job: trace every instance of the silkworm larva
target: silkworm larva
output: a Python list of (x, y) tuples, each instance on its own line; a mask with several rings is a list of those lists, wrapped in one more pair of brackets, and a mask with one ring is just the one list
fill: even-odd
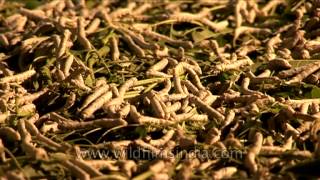
[(85, 108), (92, 102), (103, 94), (107, 92), (109, 90), (109, 86), (108, 85), (104, 85), (100, 87), (98, 87), (98, 88), (94, 90), (94, 92), (87, 97), (84, 101), (82, 105), (79, 110), (80, 111), (81, 111)]
[(107, 102), (112, 98), (112, 92), (110, 91), (103, 94), (103, 95), (91, 103), (88, 107), (84, 109), (81, 113), (84, 118), (87, 118), (93, 115), (94, 112), (99, 109)]
[(30, 70), (23, 72), (19, 74), (16, 74), (12, 76), (8, 76), (6, 77), (0, 78), (0, 83), (10, 83), (15, 82), (20, 83), (28, 79), (34, 75), (35, 73), (36, 75), (36, 71), (32, 69), (33, 70)]

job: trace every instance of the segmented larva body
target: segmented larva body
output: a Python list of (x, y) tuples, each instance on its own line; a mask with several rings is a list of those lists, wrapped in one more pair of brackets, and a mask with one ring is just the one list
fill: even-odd
[(79, 88), (80, 89), (81, 89), (88, 92), (91, 91), (91, 88), (85, 85), (83, 81), (75, 79), (72, 79), (70, 82), (71, 84)]
[(120, 85), (119, 92), (119, 96), (122, 97), (124, 96), (125, 92), (131, 88), (133, 86), (134, 86), (137, 81), (138, 81), (137, 78), (133, 77), (135, 78), (131, 78), (125, 82), (121, 87)]
[(129, 35), (123, 34), (122, 33), (122, 38), (128, 45), (131, 50), (134, 51), (135, 54), (140, 57), (145, 57), (145, 53), (143, 49), (138, 46)]
[(222, 123), (223, 124), (221, 124), (223, 128), (227, 126), (234, 120), (235, 116), (235, 111), (233, 110), (229, 110), (231, 111), (227, 112), (225, 119)]
[(87, 97), (80, 108), (79, 111), (81, 111), (85, 108), (92, 102), (103, 94), (107, 92), (109, 90), (109, 86), (108, 85), (104, 85), (100, 87), (98, 87), (98, 88), (94, 90), (94, 92)]
[(48, 92), (49, 89), (48, 88), (44, 88), (44, 89), (39, 91), (35, 93), (20, 97), (16, 100), (16, 103), (19, 105), (27, 103), (32, 102), (37, 99), (41, 96), (45, 94), (47, 92)]
[(225, 167), (223, 168), (222, 168), (218, 170), (213, 173), (213, 179), (227, 179), (232, 178), (233, 175), (237, 172), (237, 168), (235, 167)]
[(153, 31), (147, 30), (142, 32), (143, 34), (150, 37), (154, 39), (162, 40), (174, 46), (180, 46), (187, 49), (193, 48), (193, 46), (192, 42), (188, 41), (178, 40), (172, 39), (166, 36)]
[(157, 118), (146, 116), (141, 115), (137, 110), (135, 106), (131, 105), (130, 108), (130, 116), (134, 121), (135, 122), (141, 124), (159, 125), (171, 125), (174, 123), (171, 121), (159, 118)]
[(72, 174), (76, 177), (82, 180), (89, 180), (91, 179), (89, 174), (81, 168), (72, 163), (70, 160), (63, 159), (59, 159), (60, 163), (72, 173), (70, 174)]
[(174, 15), (170, 16), (170, 19), (175, 20), (178, 22), (190, 22), (198, 20), (202, 17), (201, 16), (194, 14), (184, 12), (182, 13), (178, 13)]
[(121, 32), (122, 34), (126, 34), (130, 36), (135, 43), (139, 46), (144, 49), (147, 49), (154, 50), (159, 48), (159, 46), (154, 44), (147, 43), (144, 39), (144, 37), (139, 34), (134, 32), (130, 30), (119, 27), (117, 30)]
[(259, 132), (255, 135), (252, 147), (249, 150), (245, 159), (245, 166), (253, 173), (257, 172), (258, 168), (257, 164), (255, 160), (255, 157), (259, 154), (262, 147), (263, 139), (263, 135)]
[(197, 87), (198, 88), (202, 90), (206, 89), (202, 84), (199, 77), (193, 69), (186, 67), (185, 68), (190, 75), (194, 82)]
[(38, 148), (36, 147), (31, 143), (32, 139), (31, 135), (30, 134), (27, 130), (25, 126), (25, 122), (24, 120), (20, 120), (18, 124), (18, 129), (21, 136), (22, 141), (21, 146), (24, 152), (29, 156), (37, 160), (46, 159), (48, 158), (47, 152), (42, 148)]
[(130, 112), (130, 104), (129, 103), (125, 103), (117, 113), (121, 119), (122, 118), (123, 118), (127, 116)]
[(112, 60), (115, 61), (119, 60), (120, 54), (118, 44), (118, 39), (116, 37), (112, 36), (110, 39), (110, 43)]
[(209, 120), (208, 115), (204, 114), (193, 114), (192, 116), (187, 119), (190, 121), (203, 122), (207, 122)]
[(187, 120), (195, 114), (194, 112), (187, 112), (189, 113), (178, 114), (176, 115), (174, 120), (179, 123)]
[(95, 19), (91, 21), (91, 22), (88, 26), (85, 31), (87, 35), (89, 35), (93, 33), (98, 29), (101, 22), (102, 21), (98, 18), (95, 18)]
[(280, 34), (277, 34), (277, 35), (269, 39), (269, 41), (267, 43), (267, 50), (266, 48), (267, 53), (272, 53), (276, 52), (274, 50), (275, 45), (282, 42), (281, 37), (280, 39)]
[(20, 135), (17, 131), (10, 127), (1, 127), (0, 130), (0, 135), (3, 136), (7, 137), (9, 141), (10, 140), (15, 141), (19, 141), (21, 140), (21, 136)]
[(66, 77), (68, 77), (70, 74), (70, 70), (72, 66), (74, 60), (74, 56), (70, 54), (66, 59), (64, 62), (63, 60), (62, 69), (65, 76)]
[(92, 48), (92, 46), (89, 40), (87, 39), (85, 31), (84, 22), (85, 21), (83, 17), (79, 17), (77, 21), (78, 29), (78, 38), (83, 47), (87, 50), (91, 50)]
[(224, 115), (221, 114), (221, 113), (214, 109), (210, 106), (206, 104), (198, 97), (191, 95), (190, 98), (190, 102), (193, 103), (198, 106), (202, 109), (210, 116), (212, 116), (212, 117), (217, 119), (219, 123), (223, 121), (225, 119)]
[(0, 44), (5, 47), (9, 46), (10, 44), (7, 38), (4, 34), (0, 34)]
[[(216, 95), (212, 95), (211, 93), (207, 93), (209, 94), (202, 99), (204, 103), (210, 106), (213, 105), (211, 104), (215, 102), (215, 100), (219, 97)], [(200, 95), (199, 98), (201, 99)]]
[(0, 83), (11, 83), (15, 82), (16, 83), (20, 83), (28, 79), (34, 75), (35, 73), (36, 75), (36, 71), (32, 69), (33, 70), (30, 70), (23, 72), (22, 73), (11, 76), (7, 76), (2, 78), (0, 78)]
[(159, 91), (158, 92), (159, 95), (162, 96), (168, 94), (172, 87), (172, 83), (171, 83), (170, 79), (165, 79), (164, 84), (164, 88)]
[(59, 122), (59, 127), (63, 128), (61, 129), (72, 130), (85, 128), (100, 127), (109, 129), (118, 126), (122, 126), (127, 125), (127, 122), (119, 118), (101, 118), (103, 119), (98, 119), (90, 121), (83, 121), (81, 122), (68, 120)]
[(253, 64), (253, 61), (248, 58), (244, 58), (246, 59), (241, 59), (231, 63), (227, 64), (220, 64), (214, 67), (218, 70), (221, 71), (236, 70), (243, 66), (248, 66), (249, 64), (249, 66)]
[(134, 2), (132, 2), (128, 4), (127, 7), (123, 8), (120, 8), (116, 10), (111, 12), (110, 14), (110, 18), (112, 19), (116, 19), (121, 17), (123, 16), (131, 13), (133, 9), (134, 8), (136, 7), (136, 3)]
[(57, 53), (57, 57), (62, 57), (66, 52), (68, 41), (69, 41), (71, 36), (71, 32), (67, 29), (65, 31), (64, 29), (63, 35), (59, 44), (59, 45), (56, 50), (57, 51), (56, 55)]
[(41, 10), (30, 10), (23, 8), (21, 8), (20, 11), (21, 14), (26, 16), (31, 19), (39, 21), (40, 20), (42, 21), (48, 18), (46, 16), (45, 13)]
[[(174, 83), (174, 87), (177, 93), (184, 94), (184, 91), (181, 84), (181, 80), (179, 76), (178, 77), (177, 73), (175, 73), (173, 77)], [(176, 71), (176, 69), (174, 70)]]
[(161, 71), (162, 70), (167, 66), (169, 62), (167, 58), (164, 58), (162, 59), (150, 67), (149, 70)]
[(183, 93), (174, 93), (172, 94), (168, 94), (161, 97), (161, 99), (163, 102), (174, 101), (178, 101), (184, 99), (185, 99), (189, 96)]
[(217, 22), (219, 23), (214, 22), (207, 18), (202, 18), (198, 20), (203, 24), (207, 26), (211, 29), (215, 31), (219, 31), (223, 29), (227, 26), (228, 26), (228, 25), (227, 21), (226, 23), (222, 22)]
[(318, 62), (314, 63), (313, 63), (309, 66), (307, 66), (300, 72), (290, 80), (287, 83), (289, 84), (298, 83), (305, 79), (306, 77), (315, 72), (320, 68), (320, 63)]
[(112, 98), (112, 92), (110, 91), (103, 94), (103, 95), (94, 101), (86, 108), (81, 112), (82, 116), (85, 118), (92, 116), (95, 111), (99, 109), (107, 102)]
[(149, 91), (148, 98), (150, 99), (150, 103), (157, 117), (158, 116), (159, 118), (163, 118), (165, 117), (165, 113), (160, 103), (160, 100), (155, 93), (151, 91), (150, 93)]
[(263, 78), (270, 77), (271, 73), (271, 70), (267, 69), (263, 71), (263, 72), (256, 76), (258, 78)]
[(151, 145), (156, 147), (160, 147), (164, 145), (169, 141), (171, 140), (175, 132), (174, 130), (169, 130), (165, 133), (164, 137), (163, 135), (160, 139), (153, 140), (152, 138), (149, 142), (150, 145), (151, 143)]
[(167, 104), (167, 110), (169, 113), (172, 112), (176, 112), (177, 111), (182, 107), (180, 102), (178, 102), (180, 101), (176, 102), (168, 106)]
[(260, 34), (270, 34), (271, 32), (271, 30), (269, 29), (258, 28), (254, 27), (243, 26), (236, 28), (234, 34), (233, 44), (235, 47), (236, 41), (240, 35), (245, 34), (250, 34), (248, 33), (253, 34), (255, 33)]

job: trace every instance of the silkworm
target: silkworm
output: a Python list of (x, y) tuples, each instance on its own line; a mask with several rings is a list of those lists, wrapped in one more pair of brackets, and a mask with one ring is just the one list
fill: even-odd
[(116, 37), (112, 36), (110, 39), (110, 44), (112, 56), (111, 54), (112, 58), (112, 60), (115, 61), (119, 60), (120, 54), (118, 44), (118, 39)]
[(116, 10), (111, 12), (110, 14), (110, 18), (115, 19), (119, 18), (123, 16), (132, 12), (133, 8), (137, 7), (136, 6), (136, 3), (135, 2), (132, 2), (128, 3), (127, 7), (123, 8), (119, 8)]
[(148, 74), (148, 72), (153, 71), (160, 71), (164, 69), (168, 64), (169, 62), (167, 58), (164, 58), (162, 59), (150, 67), (146, 73)]
[(235, 167), (226, 167), (222, 168), (218, 170), (213, 173), (213, 179), (226, 179), (230, 178), (236, 173), (238, 169)]
[(35, 93), (23, 96), (18, 98), (16, 101), (17, 104), (20, 105), (27, 103), (30, 103), (37, 99), (41, 96), (48, 92), (49, 89), (47, 88), (45, 88)]
[(235, 46), (236, 42), (236, 41), (240, 35), (245, 33), (246, 34), (250, 33), (251, 34), (255, 34), (253, 33), (260, 34), (270, 34), (271, 32), (271, 30), (269, 29), (258, 28), (245, 26), (242, 26), (235, 29), (235, 30), (233, 42), (233, 46)]
[(46, 159), (48, 159), (48, 156), (46, 152), (43, 148), (38, 148), (34, 146), (31, 142), (32, 140), (31, 136), (29, 132), (27, 132), (25, 125), (25, 121), (21, 120), (23, 121), (19, 121), (18, 126), (19, 132), (21, 136), (22, 140), (21, 146), (25, 153), (29, 156), (37, 160)]
[(94, 92), (87, 97), (80, 108), (79, 107), (79, 111), (81, 111), (85, 108), (96, 99), (101, 96), (101, 95), (105, 93), (109, 90), (109, 86), (108, 85), (104, 85), (100, 87), (98, 87), (98, 88), (94, 90)]
[(73, 163), (75, 165), (82, 169), (86, 172), (92, 177), (96, 177), (104, 175), (99, 171), (88, 164), (87, 165), (86, 161), (77, 159), (70, 159), (69, 161)]
[(81, 168), (72, 163), (69, 160), (61, 159), (59, 160), (62, 165), (70, 171), (73, 175), (81, 180), (88, 180), (90, 179), (90, 175)]
[(71, 32), (67, 29), (63, 31), (63, 35), (61, 39), (60, 43), (56, 50), (57, 57), (61, 57), (66, 53), (67, 45), (68, 41), (69, 41), (71, 36)]
[(112, 171), (119, 171), (120, 169), (116, 165), (117, 162), (113, 160), (102, 160), (98, 159), (100, 160), (84, 160), (86, 164), (96, 169), (100, 170), (104, 169)]
[(199, 77), (196, 72), (192, 69), (188, 67), (185, 67), (186, 70), (190, 75), (194, 82), (194, 83), (197, 87), (198, 88), (201, 90), (207, 89), (202, 85), (202, 84)]
[(131, 37), (134, 42), (139, 46), (144, 49), (146, 49), (155, 50), (159, 48), (159, 46), (155, 44), (151, 44), (146, 42), (144, 39), (144, 37), (139, 34), (136, 33), (130, 30), (124, 28), (118, 27), (119, 28), (115, 29), (123, 34), (126, 34)]
[(26, 80), (30, 78), (35, 74), (36, 74), (36, 71), (32, 69), (33, 70), (29, 70), (18, 74), (16, 74), (12, 76), (8, 76), (1, 78), (0, 79), (0, 83), (13, 83), (13, 82), (17, 83), (21, 83)]
[(152, 4), (148, 3), (143, 3), (142, 5), (133, 10), (131, 14), (134, 16), (136, 16), (143, 13), (149, 9), (152, 8)]
[(135, 122), (140, 124), (144, 124), (159, 125), (171, 125), (175, 123), (173, 122), (168, 120), (157, 118), (141, 115), (137, 110), (135, 106), (131, 105), (130, 108), (130, 116), (134, 121)]
[(138, 46), (133, 40), (131, 37), (125, 34), (121, 34), (123, 35), (121, 36), (123, 40), (127, 43), (129, 47), (134, 53), (135, 54), (140, 57), (145, 57), (145, 53), (143, 49)]
[(156, 147), (160, 147), (166, 144), (173, 136), (175, 132), (174, 130), (169, 130), (165, 133), (164, 137), (163, 135), (160, 139), (153, 140), (155, 139), (150, 140), (149, 143), (151, 145)]
[(0, 45), (6, 47), (8, 47), (10, 44), (7, 38), (4, 34), (0, 34)]
[(70, 120), (58, 122), (60, 128), (68, 130), (73, 130), (82, 128), (86, 128), (101, 127), (109, 129), (113, 127), (124, 125), (128, 124), (123, 120), (119, 118), (101, 118), (103, 119), (98, 119), (90, 121), (82, 122), (72, 121)]
[(248, 95), (255, 94), (263, 96), (264, 95), (260, 92), (251, 90), (248, 88), (250, 83), (250, 78), (247, 77), (243, 79), (241, 86), (243, 93), (243, 94)]
[(125, 82), (121, 87), (120, 85), (119, 92), (119, 96), (122, 97), (124, 96), (125, 92), (135, 85), (136, 82), (138, 81), (137, 78), (131, 78)]
[(255, 137), (254, 138), (253, 144), (250, 148), (247, 153), (247, 155), (244, 162), (246, 167), (252, 172), (257, 172), (258, 168), (258, 167), (255, 160), (256, 155), (258, 155), (262, 147), (263, 139), (263, 137), (261, 133), (256, 133)]
[(219, 71), (220, 71), (237, 70), (243, 66), (249, 66), (253, 64), (253, 61), (251, 59), (247, 58), (243, 59), (241, 59), (231, 63), (225, 64), (227, 63), (217, 65), (213, 68), (215, 69)]
[(29, 121), (24, 121), (26, 129), (30, 132), (31, 135), (35, 136), (36, 139), (43, 142), (49, 146), (53, 148), (57, 148), (56, 149), (61, 151), (65, 150), (62, 145), (57, 143), (52, 140), (41, 134), (37, 128), (33, 123)]
[(102, 106), (112, 98), (112, 92), (110, 91), (107, 92), (101, 95), (102, 96), (92, 102), (89, 106), (82, 111), (81, 114), (84, 118), (87, 118), (92, 116), (94, 112), (101, 108)]
[(234, 11), (236, 24), (236, 28), (237, 28), (241, 27), (243, 20), (241, 13), (241, 10), (246, 9), (246, 7), (247, 3), (245, 1), (239, 0), (240, 1), (236, 1), (238, 2), (236, 3)]
[(79, 17), (77, 20), (78, 30), (77, 29), (78, 37), (78, 38), (81, 44), (86, 50), (90, 50), (92, 49), (92, 45), (88, 39), (87, 39), (84, 25), (84, 21), (85, 21), (83, 17)]
[(85, 85), (83, 81), (74, 79), (72, 79), (71, 81), (70, 79), (70, 84), (74, 85), (74, 86), (78, 87), (78, 88), (88, 92), (91, 91), (91, 88)]
[(225, 117), (220, 113), (211, 107), (206, 104), (199, 98), (195, 96), (191, 95), (190, 98), (190, 102), (193, 103), (194, 103), (202, 109), (210, 116), (218, 120), (218, 122), (222, 122), (223, 121)]
[(234, 120), (235, 116), (235, 112), (232, 110), (230, 110), (226, 115), (225, 119), (222, 123), (221, 126), (222, 124), (222, 128), (226, 127), (227, 126)]
[(154, 31), (147, 30), (142, 32), (143, 34), (150, 37), (154, 39), (162, 40), (174, 46), (178, 46), (178, 47), (180, 46), (184, 48), (189, 49), (193, 47), (192, 43), (190, 41), (176, 40), (170, 38), (164, 35), (154, 32)]
[(287, 84), (291, 84), (300, 82), (308, 76), (316, 71), (320, 68), (320, 63), (316, 62), (309, 66), (305, 66), (300, 73), (295, 76), (290, 80), (286, 82)]
[(184, 99), (188, 97), (188, 95), (183, 93), (172, 93), (174, 94), (170, 94), (162, 96), (161, 99), (163, 102), (174, 101), (178, 101)]
[(213, 128), (209, 130), (207, 135), (205, 139), (205, 143), (211, 145), (219, 141), (220, 139), (221, 133), (222, 132), (217, 129), (217, 128)]
[(85, 33), (88, 35), (92, 34), (93, 33), (98, 29), (101, 22), (102, 21), (98, 18), (96, 18), (92, 20), (90, 24), (86, 27)]
[(181, 103), (179, 102), (175, 102), (175, 103), (169, 106), (167, 106), (167, 110), (170, 114), (170, 112), (174, 112), (178, 111), (181, 107)]
[[(158, 147), (152, 146), (152, 145), (145, 142), (141, 140), (135, 140), (134, 143), (139, 147), (145, 150), (151, 151), (153, 154), (161, 158), (167, 158), (171, 156), (172, 155), (171, 152), (165, 151), (162, 150), (157, 148)], [(155, 169), (155, 167), (151, 167), (153, 166), (149, 167)]]
[(41, 20), (39, 21), (43, 20), (42, 21), (47, 19), (47, 17), (46, 17), (44, 12), (41, 10), (30, 10), (23, 8), (21, 8), (20, 11), (21, 14), (26, 16), (31, 19), (38, 21)]
[(165, 116), (165, 113), (160, 103), (160, 100), (155, 93), (151, 91), (151, 92), (148, 93), (148, 98), (150, 99), (150, 103), (157, 117), (162, 118), (166, 117)]
[(0, 135), (1, 137), (5, 137), (6, 139), (14, 142), (15, 141), (19, 141), (21, 140), (21, 136), (20, 135), (17, 131), (10, 127), (1, 127), (0, 130)]

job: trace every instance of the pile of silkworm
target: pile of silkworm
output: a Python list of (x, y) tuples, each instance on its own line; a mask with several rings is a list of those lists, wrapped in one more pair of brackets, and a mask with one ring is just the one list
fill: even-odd
[(316, 159), (320, 158), (320, 87), (320, 44), (319, 40), (320, 0), (299, 1), (271, 0), (238, 0), (222, 1), (218, 0), (176, 1), (160, 1), (58, 0), (37, 2), (37, 7), (29, 7), (28, 3), (0, 0), (0, 175), (5, 179), (61, 178), (66, 179), (153, 179), (157, 180), (176, 179), (260, 179), (268, 178), (291, 179), (320, 176), (315, 170), (319, 163)]

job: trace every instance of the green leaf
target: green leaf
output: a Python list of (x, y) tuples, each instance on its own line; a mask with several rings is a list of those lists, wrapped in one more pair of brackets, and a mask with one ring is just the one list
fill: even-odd
[(195, 31), (192, 33), (192, 37), (195, 43), (197, 43), (210, 38), (216, 36), (216, 33), (212, 32), (213, 31), (206, 29), (201, 30), (203, 31)]
[(110, 48), (107, 46), (103, 46), (103, 47), (99, 49), (97, 53), (98, 53), (100, 57), (104, 57), (110, 52)]
[(320, 98), (320, 88), (318, 87), (314, 87), (311, 91), (311, 98)]
[(135, 129), (135, 133), (139, 134), (140, 137), (145, 137), (147, 135), (147, 131), (146, 128), (142, 127), (138, 127)]
[(90, 87), (94, 86), (93, 85), (93, 80), (91, 76), (90, 75), (86, 77), (88, 78), (85, 79), (85, 84)]
[(41, 5), (42, 3), (43, 5), (43, 2), (36, 0), (30, 0), (26, 2), (23, 3), (25, 3), (25, 7), (28, 9), (34, 9)]

